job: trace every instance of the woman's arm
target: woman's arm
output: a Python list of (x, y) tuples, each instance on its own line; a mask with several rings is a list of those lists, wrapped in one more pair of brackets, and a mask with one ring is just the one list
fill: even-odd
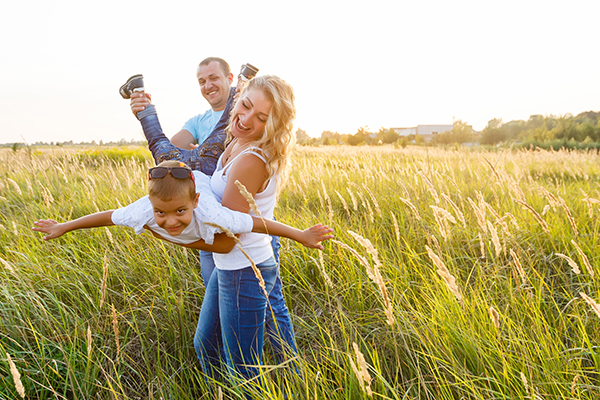
[(111, 226), (114, 225), (111, 218), (113, 210), (86, 215), (75, 220), (59, 223), (54, 220), (41, 220), (34, 222), (35, 227), (31, 230), (48, 234), (43, 236), (43, 240), (50, 240), (59, 237), (68, 232), (74, 230), (107, 226)]
[(226, 236), (226, 234), (215, 234), (213, 244), (211, 245), (207, 244), (201, 239), (195, 242), (189, 243), (190, 244), (175, 243), (146, 227), (156, 238), (167, 241), (174, 244), (182, 246), (187, 248), (191, 248), (215, 253), (229, 253), (235, 246), (234, 240)]

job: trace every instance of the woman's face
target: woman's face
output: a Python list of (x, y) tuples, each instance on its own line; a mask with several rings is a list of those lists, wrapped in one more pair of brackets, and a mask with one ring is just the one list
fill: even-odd
[(231, 128), (231, 134), (235, 137), (239, 139), (257, 140), (261, 137), (265, 129), (266, 123), (270, 114), (272, 106), (272, 102), (267, 98), (262, 90), (257, 88), (253, 88), (244, 92), (239, 100), (234, 107)]

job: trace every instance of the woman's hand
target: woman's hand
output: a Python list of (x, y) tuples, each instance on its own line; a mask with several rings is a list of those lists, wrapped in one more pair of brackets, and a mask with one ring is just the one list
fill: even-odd
[(333, 232), (333, 229), (326, 225), (318, 224), (302, 231), (298, 241), (299, 242), (306, 247), (310, 248), (314, 248), (318, 249), (323, 250), (323, 246), (319, 243), (330, 239), (334, 237), (331, 233)]
[(33, 231), (41, 232), (47, 234), (41, 238), (46, 241), (57, 238), (61, 236), (68, 231), (63, 223), (59, 223), (54, 220), (41, 220), (34, 222), (35, 227), (32, 228)]

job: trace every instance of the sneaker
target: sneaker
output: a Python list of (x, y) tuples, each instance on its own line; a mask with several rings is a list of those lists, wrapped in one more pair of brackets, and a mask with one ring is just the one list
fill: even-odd
[(143, 74), (138, 74), (133, 76), (128, 79), (126, 83), (119, 88), (119, 92), (121, 96), (125, 99), (130, 99), (132, 92), (144, 91)]

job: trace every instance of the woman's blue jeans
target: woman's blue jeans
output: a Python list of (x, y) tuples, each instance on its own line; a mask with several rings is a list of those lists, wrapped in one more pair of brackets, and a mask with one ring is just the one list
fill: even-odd
[[(276, 361), (280, 363), (285, 361), (297, 355), (297, 351), (293, 327), (287, 306), (286, 305), (282, 290), (282, 280), (278, 272), (273, 288), (269, 294), (269, 301), (270, 307), (267, 311), (265, 320), (266, 330)], [(210, 252), (200, 251), (201, 272), (206, 287), (215, 268), (214, 261)], [(279, 258), (280, 238), (276, 236), (272, 236), (272, 246), (276, 263), (279, 264)], [(293, 368), (299, 373), (296, 364), (292, 363)], [(200, 357), (200, 353), (196, 354)]]
[[(211, 275), (206, 291), (194, 340), (194, 346), (203, 369), (208, 378), (220, 379), (221, 353), (219, 337), (222, 341), (224, 359), (230, 376), (246, 380), (259, 376), (259, 366), (262, 362), (265, 317), (269, 308), (268, 299), (260, 285), (251, 266), (238, 270), (225, 270), (215, 269)], [(257, 266), (264, 280), (267, 293), (272, 291), (278, 275), (278, 266), (273, 257)]]

